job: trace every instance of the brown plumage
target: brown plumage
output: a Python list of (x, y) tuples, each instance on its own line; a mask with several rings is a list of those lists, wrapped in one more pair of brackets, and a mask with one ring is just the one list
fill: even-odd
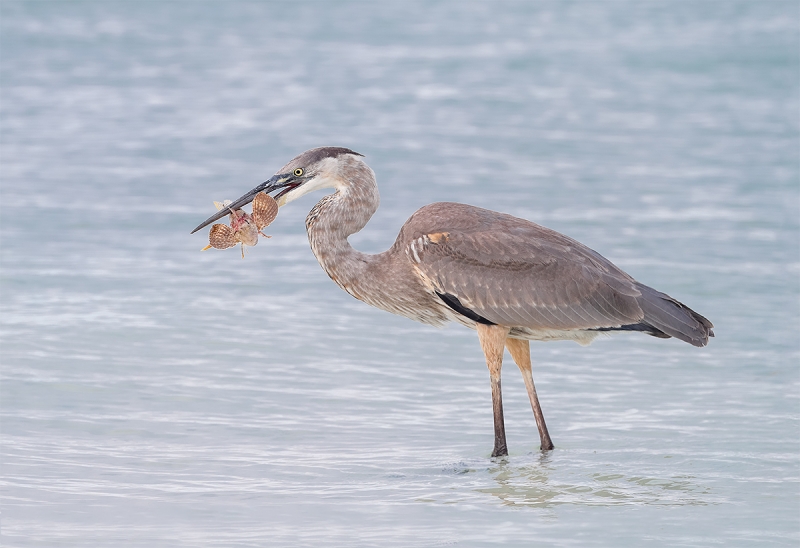
[[(522, 372), (539, 430), (542, 450), (553, 447), (544, 421), (531, 374), (528, 340), (572, 340), (586, 345), (603, 332), (638, 331), (662, 338), (674, 337), (696, 346), (705, 346), (713, 334), (711, 322), (674, 299), (634, 280), (598, 253), (568, 237), (524, 219), (468, 205), (448, 202), (431, 204), (416, 211), (403, 226), (392, 248), (374, 256), (354, 250), (346, 238), (362, 229), (380, 205), (374, 174), (357, 153), (340, 147), (323, 147), (305, 152), (289, 162), (276, 175), (229, 206), (236, 209), (263, 194), (277, 190), (277, 206), (282, 206), (309, 192), (330, 187), (337, 191), (322, 198), (307, 216), (306, 225), (311, 247), (324, 271), (349, 294), (373, 306), (435, 326), (454, 320), (477, 330), (490, 372), (495, 422), (494, 456), (507, 454), (499, 379), (504, 345)], [(223, 216), (218, 214), (197, 227), (195, 231)]]

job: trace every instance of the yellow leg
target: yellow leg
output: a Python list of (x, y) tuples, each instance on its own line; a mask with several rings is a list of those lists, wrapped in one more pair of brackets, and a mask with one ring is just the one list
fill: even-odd
[(529, 341), (509, 338), (504, 342), (512, 357), (519, 368), (523, 377), (539, 432), (542, 450), (552, 450), (554, 446), (549, 435), (538, 399), (532, 375), (532, 369), (530, 357), (530, 346)]
[(493, 409), (495, 441), (492, 457), (508, 455), (504, 424), (501, 387), (501, 373), (504, 345), (509, 329), (503, 326), (479, 324), (476, 325), (481, 346), (485, 355), (487, 365), (490, 373)]

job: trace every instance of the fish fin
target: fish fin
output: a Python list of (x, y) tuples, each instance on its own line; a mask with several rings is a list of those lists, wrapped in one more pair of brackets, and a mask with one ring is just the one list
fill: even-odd
[(264, 193), (258, 193), (253, 201), (252, 217), (259, 231), (274, 221), (278, 213), (278, 204), (272, 197)]
[(217, 249), (226, 249), (234, 246), (237, 242), (233, 231), (229, 226), (221, 224), (214, 224), (211, 229), (209, 235), (209, 245)]

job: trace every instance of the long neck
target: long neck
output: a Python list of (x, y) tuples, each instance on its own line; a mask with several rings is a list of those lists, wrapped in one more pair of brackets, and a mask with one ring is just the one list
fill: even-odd
[(306, 225), (311, 247), (320, 264), (333, 281), (353, 295), (359, 297), (365, 279), (363, 273), (373, 259), (372, 255), (362, 253), (354, 249), (347, 240), (349, 236), (358, 232), (364, 227), (378, 208), (380, 200), (374, 174), (368, 166), (358, 159), (343, 165), (337, 177), (342, 184), (334, 194), (326, 196), (320, 200), (307, 216)]

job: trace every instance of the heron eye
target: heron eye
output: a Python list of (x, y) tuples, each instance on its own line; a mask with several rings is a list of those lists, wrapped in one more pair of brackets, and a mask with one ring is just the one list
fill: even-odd
[(294, 176), (298, 177), (302, 176), (304, 172), (302, 168), (298, 168), (293, 171)]

